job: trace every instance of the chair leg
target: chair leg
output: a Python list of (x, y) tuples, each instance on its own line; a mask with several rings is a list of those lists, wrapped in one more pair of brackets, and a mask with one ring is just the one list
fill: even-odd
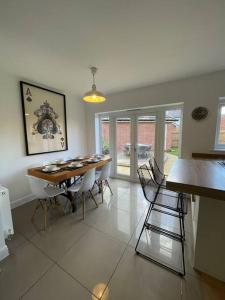
[(91, 190), (91, 191), (94, 190), (94, 189), (96, 185), (99, 191), (99, 186), (97, 180), (95, 180), (94, 184)]
[(38, 198), (38, 202), (36, 206), (32, 215), (31, 220), (33, 223), (35, 215), (40, 206), (40, 201)]
[(43, 203), (44, 211), (44, 230), (46, 230), (47, 226), (47, 215), (48, 213), (47, 200), (44, 200), (44, 205)]
[(53, 208), (56, 208), (58, 212), (63, 214), (64, 216), (65, 214), (65, 212), (61, 204), (60, 205), (60, 201), (59, 203), (56, 196), (54, 198), (55, 207)]
[(83, 213), (83, 221), (85, 218), (85, 196), (83, 192), (82, 195), (82, 199)]
[(98, 188), (98, 192), (100, 195), (101, 191), (101, 183), (98, 181), (96, 179), (93, 187), (94, 187), (96, 184)]
[(104, 194), (103, 187), (103, 181), (101, 181), (100, 185), (101, 183), (101, 191), (102, 203), (104, 202), (104, 197), (103, 192)]
[(107, 179), (106, 181), (105, 181), (111, 193), (112, 196), (113, 194), (113, 193), (108, 181)]
[(95, 204), (98, 209), (98, 205), (93, 195), (91, 190), (89, 190), (89, 192), (91, 196), (91, 197)]

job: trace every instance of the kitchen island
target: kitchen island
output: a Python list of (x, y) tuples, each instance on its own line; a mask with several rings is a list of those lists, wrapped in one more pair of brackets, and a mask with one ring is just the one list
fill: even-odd
[(167, 179), (166, 186), (170, 190), (182, 192), (192, 195), (192, 218), (194, 241), (194, 268), (225, 282), (225, 167), (221, 162), (214, 160), (180, 159), (178, 159), (174, 164)]

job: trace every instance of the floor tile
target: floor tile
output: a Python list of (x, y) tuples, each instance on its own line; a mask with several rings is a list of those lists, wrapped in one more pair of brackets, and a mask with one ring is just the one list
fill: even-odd
[[(119, 209), (133, 215), (135, 214), (137, 218), (140, 218), (146, 210), (148, 204), (144, 197), (143, 198), (143, 193), (140, 189), (137, 184), (132, 185), (131, 184), (129, 189), (128, 187), (123, 185), (122, 187), (118, 186), (113, 188), (113, 195), (111, 195), (109, 188), (105, 188), (104, 197), (104, 201), (102, 205), (102, 199), (101, 194), (99, 194), (96, 189), (95, 192), (95, 198), (100, 208), (103, 207), (109, 209), (113, 208), (115, 209)], [(95, 205), (94, 205), (92, 200), (90, 198), (86, 203), (86, 211), (95, 209)]]
[(135, 184), (128, 189), (127, 186), (120, 186), (114, 187), (113, 191), (113, 195), (111, 195), (110, 191), (106, 190), (104, 197), (104, 201), (109, 205), (111, 205), (114, 207), (130, 212), (131, 210), (140, 211), (140, 214), (144, 214), (143, 213), (148, 205), (148, 204), (143, 195), (143, 193), (139, 185)]
[(129, 245), (133, 247), (134, 249), (136, 245), (140, 234), (142, 229), (143, 224), (144, 224), (145, 219), (146, 215), (145, 217), (146, 214), (142, 216), (137, 226), (136, 225), (136, 229), (135, 229), (129, 242)]
[(183, 263), (182, 250), (181, 243), (178, 241), (166, 236), (153, 231), (147, 230), (145, 229), (142, 234), (141, 238), (138, 245), (137, 251), (142, 254), (143, 254), (164, 265), (180, 273), (183, 273)]
[(12, 210), (12, 214), (14, 227), (15, 231), (23, 235), (28, 238), (29, 238), (35, 234), (42, 229), (43, 225), (41, 217), (42, 218), (43, 218), (43, 214), (41, 214), (41, 210), (38, 210), (36, 215), (35, 218), (35, 223), (31, 223), (31, 217), (35, 207), (36, 203), (36, 201), (35, 200), (28, 203), (18, 207)]
[(10, 253), (14, 253), (18, 247), (19, 247), (24, 244), (27, 240), (20, 234), (16, 232), (14, 232), (14, 233), (11, 237), (11, 238), (6, 240), (6, 243), (8, 247)]
[[(113, 196), (107, 188), (104, 193), (104, 204), (101, 203), (101, 195), (97, 193), (95, 197), (99, 205), (98, 209), (89, 198), (86, 202), (86, 220), (82, 221), (82, 213), (81, 204), (78, 200), (78, 210), (73, 214), (62, 215), (55, 210), (50, 211), (48, 231), (43, 231), (43, 213), (40, 209), (36, 215), (34, 225), (30, 220), (36, 201), (28, 203), (12, 210), (15, 233), (11, 240), (7, 242), (11, 255), (0, 263), (0, 300), (18, 299), (22, 295), (27, 299), (97, 299), (90, 294), (93, 293), (99, 300), (104, 292), (103, 300), (109, 299), (118, 300), (127, 299), (182, 300), (212, 300), (225, 299), (225, 284), (209, 279), (193, 269), (193, 245), (190, 204), (188, 214), (185, 218), (186, 235), (185, 248), (186, 275), (183, 279), (135, 254), (134, 249), (146, 215), (148, 204), (144, 198), (140, 185), (122, 180), (110, 179)], [(154, 254), (174, 263), (181, 255), (177, 252), (172, 255), (171, 249), (177, 248), (163, 237), (144, 234), (140, 243), (142, 250), (147, 251), (151, 245)], [(168, 217), (155, 214), (152, 218), (153, 222), (172, 229), (178, 230), (177, 223)], [(65, 205), (65, 197), (60, 197), (59, 201)], [(53, 266), (53, 260), (58, 263)]]
[(72, 300), (76, 299), (81, 300), (98, 300), (70, 276), (57, 266), (56, 265), (50, 269), (41, 279), (38, 283), (34, 285), (22, 299), (27, 300), (61, 300), (63, 299), (68, 300)]
[(49, 257), (55, 261), (57, 261), (66, 253), (68, 249), (70, 249), (72, 245), (84, 235), (89, 228), (89, 227), (80, 220), (77, 220), (74, 215), (71, 215), (63, 217), (65, 218), (57, 222), (51, 226), (45, 231), (41, 231), (31, 238), (32, 243), (33, 243), (39, 248), (45, 252)]
[(187, 232), (186, 233), (186, 240), (184, 244), (185, 261), (186, 273), (188, 274), (196, 277), (199, 278), (200, 274), (197, 270), (194, 269), (194, 253), (193, 244), (193, 240), (191, 236), (191, 233)]
[[(34, 200), (26, 204), (16, 208), (12, 210), (12, 214), (15, 231), (21, 234), (27, 238), (29, 239), (33, 236), (38, 232), (42, 231), (44, 228), (44, 216), (43, 211), (40, 207), (37, 211), (35, 215), (34, 222), (31, 221), (31, 217), (38, 201)], [(65, 217), (57, 211), (52, 209), (48, 212), (48, 226), (49, 226), (54, 223), (57, 219)]]
[(126, 244), (115, 239), (111, 238), (104, 234), (94, 229), (90, 229), (68, 252), (59, 262), (59, 265), (68, 272), (92, 292), (99, 296), (99, 288), (106, 285), (114, 271), (118, 262), (122, 255), (124, 251)]
[(138, 213), (137, 214), (133, 211), (129, 213), (125, 211), (113, 207), (109, 208), (104, 206), (99, 206), (99, 208), (91, 211), (87, 212), (85, 220), (85, 223), (105, 233), (122, 241), (127, 242), (129, 241), (139, 221), (140, 217)]
[[(187, 232), (186, 233), (186, 240), (184, 243), (185, 264), (186, 273), (194, 276), (199, 277), (199, 272), (195, 271), (193, 267), (193, 245), (192, 247), (193, 241), (191, 235), (191, 233)], [(129, 243), (129, 245), (135, 248), (145, 219), (145, 214), (141, 219)], [(147, 244), (149, 239), (145, 238), (148, 236), (145, 234), (143, 234), (141, 242), (142, 242), (142, 249), (145, 244)], [(167, 252), (166, 250), (165, 255)]]
[(225, 283), (220, 282), (214, 279), (205, 279), (203, 280), (187, 274), (182, 280), (182, 300), (190, 300), (188, 299), (195, 300), (220, 300), (225, 299)]
[(136, 255), (133, 249), (129, 247), (123, 257), (119, 264), (117, 269), (112, 278), (108, 287), (103, 295), (102, 300), (114, 299), (145, 300), (149, 299), (160, 300), (181, 300), (181, 281), (180, 277), (170, 272), (165, 270), (150, 262)]
[(179, 218), (153, 210), (151, 213), (150, 217), (148, 219), (148, 223), (159, 227), (165, 230), (167, 230), (173, 232), (177, 234), (180, 234), (180, 227)]
[(26, 242), (16, 250), (15, 254), (12, 254), (0, 263), (0, 267), (1, 271), (0, 276), (0, 290), (1, 300), (9, 300), (14, 299), (18, 300), (20, 296), (24, 294), (52, 265), (52, 261), (51, 261), (41, 253), (38, 249), (28, 242)]

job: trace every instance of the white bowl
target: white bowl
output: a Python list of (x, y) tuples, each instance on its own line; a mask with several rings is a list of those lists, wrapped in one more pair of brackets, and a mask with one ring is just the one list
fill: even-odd
[(61, 159), (57, 160), (55, 160), (55, 163), (58, 164), (65, 164), (65, 161)]
[(79, 168), (84, 166), (82, 165), (84, 164), (78, 163), (80, 164), (76, 164), (76, 167), (80, 167)]
[(58, 165), (49, 165), (45, 166), (46, 167), (42, 170), (49, 171), (54, 171), (60, 169), (56, 166)]

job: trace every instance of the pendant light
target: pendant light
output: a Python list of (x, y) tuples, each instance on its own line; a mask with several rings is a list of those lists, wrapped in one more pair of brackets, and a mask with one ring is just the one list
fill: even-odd
[(97, 71), (97, 68), (93, 66), (91, 67), (90, 68), (93, 77), (93, 81), (92, 90), (84, 94), (86, 95), (83, 96), (83, 100), (87, 102), (96, 103), (100, 103), (105, 101), (106, 99), (104, 95), (96, 89), (95, 79), (95, 75)]

